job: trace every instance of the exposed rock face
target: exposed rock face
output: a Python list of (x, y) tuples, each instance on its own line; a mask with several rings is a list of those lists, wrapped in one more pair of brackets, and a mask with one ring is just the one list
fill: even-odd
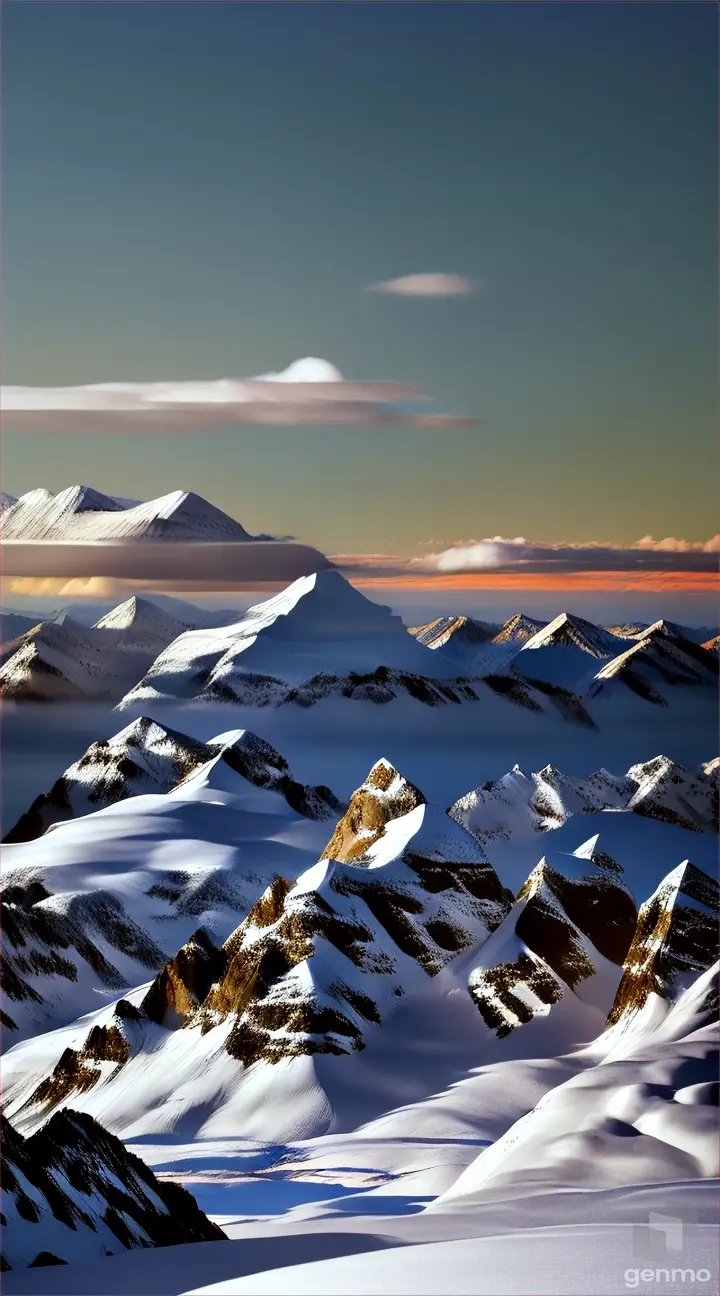
[(363, 1047), (368, 1023), (380, 1023), (388, 1007), (424, 974), (433, 976), (462, 949), (486, 936), (508, 910), (509, 898), (490, 866), (444, 864), (407, 857), (407, 861), (371, 868), (322, 861), (291, 889), (289, 882), (278, 878), (226, 944), (227, 969), (189, 1025), (200, 1024), (206, 1032), (231, 1018), (233, 1022), (224, 1047), (247, 1066), (260, 1059), (271, 1062), (299, 1054), (350, 1052)]
[(224, 950), (217, 947), (204, 929), (200, 928), (158, 974), (140, 1006), (140, 1012), (159, 1025), (167, 1024), (169, 1016), (172, 1022), (181, 1022), (187, 1019), (205, 999), (214, 983), (221, 977), (226, 967), (227, 957)]
[(419, 790), (395, 770), (389, 762), (380, 759), (373, 767), (364, 783), (352, 796), (346, 812), (339, 822), (324, 852), (327, 858), (343, 862), (359, 862), (367, 858), (367, 852), (385, 832), (388, 824), (425, 804), (425, 798)]
[(493, 639), (493, 643), (524, 643), (544, 627), (545, 623), (521, 613), (517, 613), (507, 620)]
[(533, 678), (526, 674), (520, 675), (513, 670), (507, 674), (493, 674), (484, 676), (484, 683), (499, 695), (516, 704), (532, 711), (541, 712), (543, 708), (537, 696), (546, 697), (566, 721), (593, 728), (597, 726), (578, 695), (568, 689)]
[(28, 1104), (54, 1108), (73, 1094), (88, 1091), (101, 1081), (110, 1080), (147, 1042), (145, 1027), (150, 1023), (172, 1030), (182, 1026), (205, 1000), (216, 981), (222, 977), (227, 964), (226, 950), (217, 947), (205, 930), (200, 928), (156, 976), (148, 992), (137, 1007), (124, 998), (117, 1002), (112, 1019), (108, 1023), (93, 1026), (80, 1048), (66, 1048), (52, 1071), (34, 1090)]
[(573, 857), (555, 853), (542, 859), (520, 891), (511, 913), (481, 952), (481, 964), (472, 971), (468, 982), (470, 993), (487, 1025), (501, 1038), (538, 1015), (597, 972), (598, 954), (619, 968), (628, 951), (635, 928), (637, 913), (633, 899), (622, 881), (621, 870), (613, 860), (595, 849), (595, 839)]
[(70, 983), (77, 982), (80, 974), (88, 976), (109, 990), (120, 990), (126, 985), (125, 979), (103, 954), (101, 945), (109, 946), (136, 961), (140, 968), (155, 968), (165, 961), (166, 955), (144, 930), (127, 917), (120, 902), (108, 893), (100, 892), (64, 897), (60, 906), (40, 882), (34, 881), (25, 886), (15, 883), (3, 892), (1, 907), (3, 954), (1, 969), (3, 998), (6, 1005), (4, 1024), (6, 1030), (15, 1032), (18, 1028), (12, 1016), (14, 1003), (28, 1002), (36, 1007), (37, 1026), (43, 1025), (46, 1005), (59, 995), (67, 994)]
[(3, 1251), (5, 1270), (85, 1260), (133, 1248), (225, 1239), (223, 1232), (206, 1218), (189, 1192), (173, 1182), (160, 1182), (145, 1164), (88, 1115), (67, 1110), (54, 1114), (43, 1127), (26, 1140), (2, 1117), (2, 1218), (5, 1225)]
[(718, 831), (718, 767), (715, 761), (692, 771), (661, 755), (651, 761), (633, 766), (628, 771), (628, 776), (637, 786), (627, 808), (637, 814), (658, 819), (695, 831)]
[(625, 962), (623, 975), (607, 1023), (625, 1029), (643, 1009), (653, 994), (666, 1001), (675, 1000), (692, 980), (715, 963), (718, 953), (720, 889), (716, 880), (686, 861), (668, 875), (654, 894), (640, 909), (635, 934)]
[(331, 818), (342, 812), (342, 805), (328, 788), (302, 785), (293, 780), (288, 761), (268, 743), (246, 730), (234, 731), (204, 743), (175, 730), (162, 726), (148, 717), (141, 717), (111, 738), (93, 743), (81, 758), (65, 772), (48, 793), (39, 796), (4, 839), (6, 844), (38, 838), (51, 825), (103, 808), (135, 795), (168, 792), (210, 763), (219, 761), (255, 787), (266, 788), (279, 792), (296, 812), (310, 819)]

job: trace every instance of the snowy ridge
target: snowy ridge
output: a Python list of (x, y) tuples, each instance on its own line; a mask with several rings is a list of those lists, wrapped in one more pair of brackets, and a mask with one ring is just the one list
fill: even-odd
[(128, 1249), (224, 1239), (224, 1233), (207, 1219), (190, 1194), (176, 1183), (160, 1182), (144, 1163), (89, 1116), (67, 1110), (53, 1116), (45, 1126), (26, 1140), (2, 1116), (2, 1212), (4, 1229), (2, 1270), (48, 1266), (116, 1254)]
[[(14, 640), (4, 643), (0, 649), (0, 696), (15, 701), (54, 701), (105, 698), (115, 701), (140, 677), (157, 655), (191, 625), (201, 625), (209, 618), (207, 612), (176, 600), (168, 600), (173, 612), (145, 598), (131, 597), (109, 611), (91, 626), (84, 625), (62, 610), (22, 631)], [(238, 614), (225, 611), (211, 614), (214, 625)]]
[(108, 807), (133, 796), (168, 793), (176, 788), (179, 796), (191, 794), (197, 788), (221, 787), (230, 794), (240, 792), (240, 780), (245, 780), (253, 786), (278, 792), (295, 812), (310, 819), (327, 819), (340, 813), (343, 807), (328, 788), (303, 786), (293, 779), (288, 763), (275, 748), (247, 730), (237, 730), (217, 736), (204, 743), (142, 716), (108, 739), (92, 744), (80, 759), (66, 770), (47, 794), (40, 795), (3, 840), (8, 843), (27, 841), (40, 837), (48, 827)]
[(531, 651), (552, 646), (575, 647), (595, 658), (606, 658), (617, 652), (620, 644), (615, 636), (584, 619), (567, 613), (561, 613), (551, 621), (526, 640), (521, 651)]
[(634, 693), (653, 703), (665, 705), (667, 701), (664, 690), (669, 685), (716, 685), (719, 667), (717, 655), (697, 645), (689, 639), (673, 636), (664, 629), (649, 627), (632, 645), (605, 664), (588, 682), (586, 688), (587, 697), (594, 699), (609, 696), (620, 686), (625, 686)]
[(177, 490), (157, 499), (138, 504), (102, 494), (87, 486), (73, 486), (54, 496), (43, 488), (28, 492), (2, 512), (2, 539), (23, 541), (52, 540), (80, 543), (95, 541), (155, 539), (172, 540), (253, 540), (239, 523), (193, 492)]
[(695, 770), (689, 770), (666, 757), (660, 756), (653, 760), (632, 766), (625, 775), (616, 776), (603, 768), (583, 778), (570, 776), (550, 765), (528, 776), (517, 765), (507, 774), (465, 794), (449, 808), (448, 813), (484, 845), (496, 840), (518, 840), (561, 827), (573, 815), (595, 813), (599, 811), (626, 811), (670, 822), (693, 831), (716, 831), (718, 815), (718, 761), (710, 761)]

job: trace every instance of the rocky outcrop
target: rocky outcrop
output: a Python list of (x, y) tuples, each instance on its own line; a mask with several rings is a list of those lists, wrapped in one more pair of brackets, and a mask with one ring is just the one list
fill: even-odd
[(144, 1163), (88, 1115), (67, 1109), (53, 1115), (34, 1135), (25, 1139), (2, 1117), (2, 1207), (4, 1268), (12, 1269), (86, 1260), (134, 1248), (226, 1239), (224, 1233), (204, 1215), (189, 1192), (171, 1181), (160, 1182)]
[(624, 971), (608, 1020), (608, 1026), (624, 1030), (631, 1024), (653, 996), (672, 1003), (691, 981), (714, 964), (718, 954), (720, 889), (716, 880), (686, 861), (665, 878), (656, 891), (640, 908), (636, 929), (624, 966)]
[(527, 1023), (598, 972), (599, 956), (620, 969), (634, 934), (637, 915), (635, 903), (624, 883), (620, 866), (597, 848), (595, 838), (575, 855), (550, 854), (541, 860), (519, 892), (510, 914), (482, 951), (480, 964), (469, 974), (469, 991), (487, 1025), (501, 1038), (509, 1034), (518, 1026)]

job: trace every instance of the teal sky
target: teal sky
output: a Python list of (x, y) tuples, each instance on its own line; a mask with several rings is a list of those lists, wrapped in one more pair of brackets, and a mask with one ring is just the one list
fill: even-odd
[[(315, 3), (32, 3), (4, 0), (2, 14), (3, 383), (42, 385), (128, 380), (240, 377), (281, 368), (302, 355), (324, 356), (351, 379), (390, 379), (425, 387), (445, 410), (482, 420), (478, 428), (440, 431), (240, 427), (154, 435), (21, 432), (4, 420), (2, 485), (11, 493), (84, 481), (113, 493), (146, 498), (179, 487), (196, 490), (255, 530), (295, 535), (330, 552), (418, 552), (422, 543), (519, 534), (535, 539), (630, 543), (647, 534), (704, 540), (716, 531), (718, 7), (711, 3)], [(437, 302), (365, 293), (375, 281), (434, 270), (488, 281), (479, 296)]]

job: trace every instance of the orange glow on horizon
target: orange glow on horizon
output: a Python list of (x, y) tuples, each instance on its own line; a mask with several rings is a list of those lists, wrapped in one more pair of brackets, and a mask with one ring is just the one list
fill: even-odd
[(591, 591), (628, 591), (694, 593), (720, 593), (720, 576), (716, 573), (615, 571), (611, 572), (537, 573), (458, 573), (439, 575), (428, 578), (427, 574), (384, 577), (354, 577), (348, 572), (348, 579), (359, 588), (403, 588), (426, 591), (437, 590), (466, 590)]

